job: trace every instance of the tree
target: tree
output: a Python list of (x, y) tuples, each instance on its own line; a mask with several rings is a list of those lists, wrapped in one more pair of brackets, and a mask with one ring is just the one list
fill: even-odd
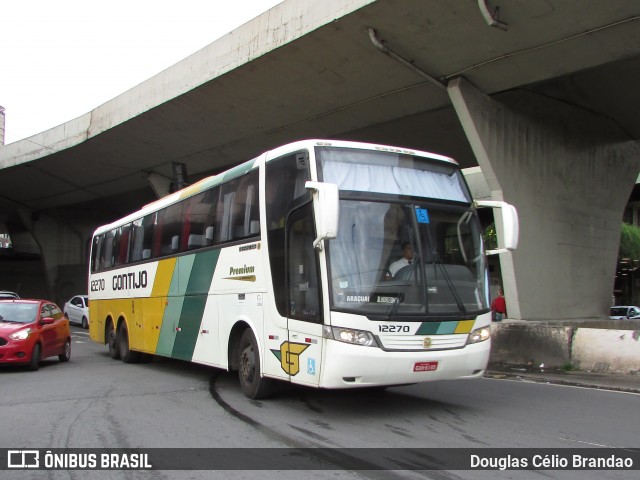
[(632, 260), (640, 260), (640, 228), (624, 223), (622, 225), (619, 252), (619, 259)]

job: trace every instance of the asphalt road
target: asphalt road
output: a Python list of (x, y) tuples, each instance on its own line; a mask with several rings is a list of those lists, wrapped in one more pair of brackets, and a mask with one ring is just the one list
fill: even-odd
[[(244, 398), (234, 375), (201, 366), (159, 358), (148, 364), (129, 365), (109, 358), (106, 347), (91, 342), (86, 331), (73, 327), (72, 360), (62, 364), (55, 358), (43, 361), (39, 372), (0, 367), (0, 448), (266, 448), (490, 448), (580, 448), (590, 447), (640, 448), (640, 395), (518, 381), (488, 379), (431, 383), (378, 391), (323, 391), (285, 386), (271, 400), (253, 401)], [(638, 478), (638, 471), (505, 471), (345, 471), (349, 463), (337, 460), (331, 470), (293, 471), (72, 471), (0, 472), (3, 478), (83, 479), (92, 478), (174, 479), (225, 478), (297, 479), (332, 478), (428, 478), (453, 480), (463, 478)]]

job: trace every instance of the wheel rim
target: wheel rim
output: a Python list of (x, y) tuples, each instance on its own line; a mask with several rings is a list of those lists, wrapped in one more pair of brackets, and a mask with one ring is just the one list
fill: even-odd
[(128, 343), (126, 338), (122, 338), (119, 348), (122, 356), (126, 356), (128, 353)]
[(67, 358), (71, 357), (70, 356), (71, 350), (70, 341), (68, 341), (65, 343), (64, 352), (64, 356)]
[(247, 383), (252, 383), (255, 373), (255, 354), (253, 349), (251, 345), (247, 345), (242, 351), (240, 365), (240, 373), (243, 379)]

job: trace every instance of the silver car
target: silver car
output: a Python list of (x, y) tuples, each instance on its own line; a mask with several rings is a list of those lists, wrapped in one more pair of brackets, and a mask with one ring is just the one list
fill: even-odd
[(89, 323), (89, 300), (87, 295), (78, 295), (73, 297), (67, 302), (64, 305), (64, 316), (70, 321), (68, 322), (78, 324), (87, 330)]

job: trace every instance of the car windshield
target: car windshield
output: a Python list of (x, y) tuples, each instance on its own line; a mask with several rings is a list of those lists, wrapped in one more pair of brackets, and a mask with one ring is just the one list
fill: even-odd
[(34, 322), (36, 320), (38, 311), (38, 304), (34, 303), (0, 302), (0, 321), (4, 322), (19, 323), (25, 324)]

